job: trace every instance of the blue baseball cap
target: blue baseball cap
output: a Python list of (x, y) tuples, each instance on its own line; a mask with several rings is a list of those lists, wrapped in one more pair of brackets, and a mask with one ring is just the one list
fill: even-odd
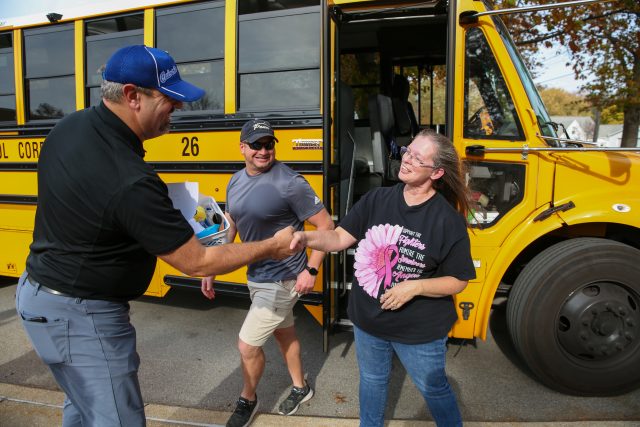
[(103, 74), (104, 80), (125, 84), (133, 84), (145, 88), (156, 89), (175, 100), (186, 102), (196, 101), (204, 95), (205, 91), (181, 79), (176, 63), (168, 53), (159, 49), (148, 47), (144, 45), (132, 45), (120, 49), (114, 53), (108, 61)]

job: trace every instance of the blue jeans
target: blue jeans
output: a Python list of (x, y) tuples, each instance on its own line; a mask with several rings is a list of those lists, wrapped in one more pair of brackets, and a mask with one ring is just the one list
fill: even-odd
[(368, 334), (354, 325), (354, 330), (357, 358), (359, 366), (360, 380), (359, 389), (360, 427), (382, 427), (384, 423), (384, 415), (386, 407), (389, 379), (394, 351), (423, 397), (437, 426), (442, 427), (462, 426), (462, 421), (455, 394), (448, 383), (445, 371), (446, 337), (423, 344), (404, 344), (383, 339)]

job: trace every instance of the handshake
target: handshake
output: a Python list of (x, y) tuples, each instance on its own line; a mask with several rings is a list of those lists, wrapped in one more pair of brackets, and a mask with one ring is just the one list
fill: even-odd
[(293, 227), (289, 226), (282, 229), (275, 233), (271, 239), (273, 243), (272, 252), (272, 258), (279, 260), (286, 258), (305, 249), (306, 245), (306, 240), (304, 232), (296, 231)]

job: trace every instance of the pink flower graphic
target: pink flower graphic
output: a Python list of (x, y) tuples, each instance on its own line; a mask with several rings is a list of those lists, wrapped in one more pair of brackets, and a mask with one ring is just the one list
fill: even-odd
[(383, 280), (385, 288), (390, 287), (392, 280), (392, 268), (398, 261), (398, 248), (396, 244), (404, 227), (397, 225), (393, 226), (386, 224), (374, 226), (366, 232), (365, 238), (359, 242), (355, 255), (355, 264), (354, 262), (355, 275), (358, 280), (359, 285), (372, 297), (377, 298), (379, 287)]

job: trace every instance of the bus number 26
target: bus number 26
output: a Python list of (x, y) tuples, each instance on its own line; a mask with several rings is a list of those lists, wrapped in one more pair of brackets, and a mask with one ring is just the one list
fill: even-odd
[(198, 137), (183, 137), (181, 142), (184, 146), (182, 152), (182, 156), (186, 157), (193, 156), (199, 156), (199, 152)]

